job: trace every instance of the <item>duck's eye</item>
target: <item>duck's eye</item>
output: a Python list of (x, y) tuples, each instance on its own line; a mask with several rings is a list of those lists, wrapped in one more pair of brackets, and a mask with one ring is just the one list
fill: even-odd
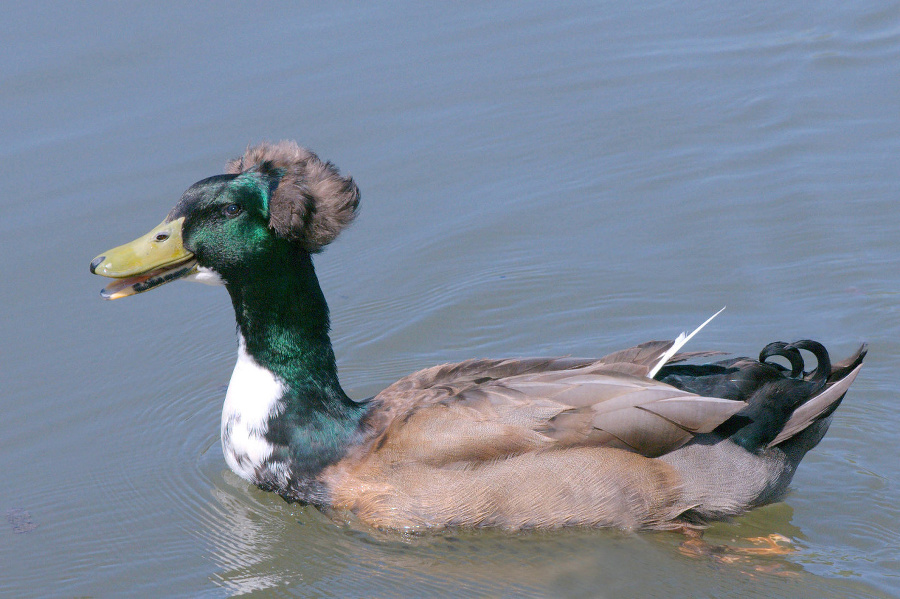
[(242, 211), (241, 205), (234, 203), (226, 205), (223, 209), (225, 216), (229, 218), (233, 218), (239, 215)]

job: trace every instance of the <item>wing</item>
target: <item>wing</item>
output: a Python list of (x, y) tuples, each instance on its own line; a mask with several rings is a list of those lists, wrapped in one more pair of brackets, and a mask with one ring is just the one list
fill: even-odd
[[(373, 422), (378, 431), (377, 450), (400, 460), (416, 459), (436, 466), (459, 462), (484, 461), (536, 450), (580, 446), (607, 446), (624, 448), (650, 457), (661, 455), (686, 443), (697, 434), (709, 432), (747, 405), (742, 401), (703, 397), (645, 377), (673, 342), (651, 342), (595, 360), (572, 358), (515, 360), (474, 360), (422, 370), (399, 381), (374, 398), (376, 406)], [(684, 354), (673, 357), (674, 361), (691, 356)]]

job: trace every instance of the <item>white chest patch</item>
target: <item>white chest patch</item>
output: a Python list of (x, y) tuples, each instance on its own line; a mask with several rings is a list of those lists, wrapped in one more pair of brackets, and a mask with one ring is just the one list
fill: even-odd
[(229, 467), (237, 474), (246, 480), (254, 483), (256, 470), (273, 453), (273, 447), (265, 440), (268, 420), (283, 408), (280, 401), (285, 389), (283, 382), (273, 373), (260, 365), (247, 353), (244, 339), (240, 336), (237, 362), (230, 381), (224, 403), (221, 425), (221, 434), (224, 456)]

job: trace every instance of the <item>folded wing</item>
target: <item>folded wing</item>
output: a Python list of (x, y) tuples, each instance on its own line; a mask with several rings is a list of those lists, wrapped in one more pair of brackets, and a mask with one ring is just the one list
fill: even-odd
[[(529, 451), (581, 446), (608, 446), (626, 449), (653, 458), (678, 448), (698, 434), (709, 432), (746, 406), (744, 402), (697, 395), (645, 377), (673, 342), (650, 342), (595, 360), (571, 358), (516, 360), (476, 360), (440, 366), (415, 373), (397, 382), (373, 399), (381, 405), (383, 427), (378, 444), (381, 451), (393, 452), (398, 460), (417, 459), (435, 466), (496, 459)], [(712, 353), (678, 354), (671, 361)]]

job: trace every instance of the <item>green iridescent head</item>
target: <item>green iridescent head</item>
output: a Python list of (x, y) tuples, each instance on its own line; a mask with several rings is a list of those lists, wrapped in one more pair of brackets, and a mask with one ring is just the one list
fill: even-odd
[(249, 269), (272, 264), (274, 256), (295, 251), (316, 252), (332, 241), (354, 218), (359, 204), (359, 192), (351, 178), (341, 176), (336, 168), (293, 142), (253, 146), (240, 158), (226, 164), (226, 173), (201, 180), (190, 187), (160, 225), (136, 240), (103, 253), (91, 262), (91, 272), (116, 279), (100, 293), (105, 299), (116, 299), (145, 291), (179, 278), (202, 275), (210, 271), (225, 281)]

